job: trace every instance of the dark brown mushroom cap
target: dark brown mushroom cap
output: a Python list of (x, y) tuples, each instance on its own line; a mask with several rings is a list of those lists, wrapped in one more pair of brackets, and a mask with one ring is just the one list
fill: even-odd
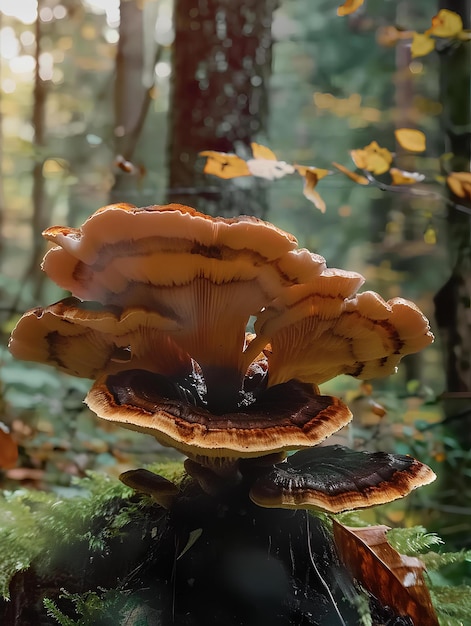
[(337, 513), (348, 510), (374, 506), (393, 501), (406, 495), (415, 488), (432, 482), (436, 477), (430, 468), (409, 456), (391, 454), (384, 452), (369, 453), (351, 450), (342, 446), (321, 446), (299, 452), (287, 458), (285, 462), (275, 465), (271, 471), (257, 480), (251, 489), (250, 496), (255, 503), (263, 507), (274, 508), (300, 508), (321, 510), (331, 513)]
[(153, 435), (161, 444), (174, 447), (193, 457), (199, 455), (218, 457), (255, 457), (280, 451), (310, 447), (322, 441), (348, 423), (351, 419), (351, 414), (347, 406), (335, 397), (318, 395), (312, 386), (294, 381), (270, 388), (259, 396), (256, 402), (219, 415), (212, 413), (203, 407), (193, 405), (181, 395), (176, 387), (173, 392), (168, 382), (146, 371), (124, 371), (115, 375), (105, 376), (97, 380), (86, 398), (87, 404), (98, 416), (134, 430)]
[(119, 477), (120, 481), (127, 486), (139, 492), (143, 493), (152, 497), (152, 499), (166, 509), (170, 508), (173, 502), (180, 491), (176, 485), (162, 476), (143, 468), (138, 468), (121, 473)]

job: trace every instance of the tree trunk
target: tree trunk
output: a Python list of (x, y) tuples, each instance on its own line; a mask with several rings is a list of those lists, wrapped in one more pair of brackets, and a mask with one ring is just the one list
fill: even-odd
[[(144, 28), (143, 3), (139, 0), (122, 0), (120, 4), (120, 20), (118, 50), (116, 60), (115, 105), (115, 123), (114, 128), (116, 155), (119, 162), (124, 165), (123, 169), (116, 168), (115, 181), (110, 193), (110, 202), (125, 202), (136, 203), (136, 198), (139, 194), (138, 186), (139, 182), (139, 170), (132, 162), (145, 122), (151, 101), (151, 84), (147, 85), (144, 81), (145, 56), (147, 52), (144, 43)], [(161, 50), (158, 46), (156, 53), (156, 59)]]
[[(451, 277), (435, 296), (436, 318), (445, 353), (447, 389), (445, 396), (445, 409), (452, 429), (458, 441), (467, 449), (471, 444), (471, 414), (469, 410), (469, 400), (471, 396), (471, 231), (469, 215), (462, 213), (452, 207), (448, 210), (447, 223), (448, 246), (451, 264)], [(450, 167), (453, 171), (470, 171), (471, 147), (471, 46), (467, 43), (448, 48), (441, 54), (441, 99), (443, 106), (443, 123), (446, 143), (445, 151), (453, 154)], [(460, 14), (465, 28), (471, 28), (471, 0), (442, 0), (439, 6)], [(451, 198), (459, 203), (459, 198)], [(454, 419), (461, 414), (461, 419)]]
[(198, 153), (204, 150), (236, 152), (243, 157), (250, 156), (250, 144), (258, 134), (266, 132), (268, 102), (267, 91), (271, 70), (272, 48), (271, 27), (274, 10), (278, 4), (276, 0), (175, 0), (175, 39), (173, 51), (173, 73), (168, 154), (169, 166), (169, 201), (192, 205), (208, 214), (235, 215), (243, 213), (263, 217), (268, 209), (265, 186), (261, 181), (253, 178), (224, 181), (202, 174), (202, 159), (198, 160)]

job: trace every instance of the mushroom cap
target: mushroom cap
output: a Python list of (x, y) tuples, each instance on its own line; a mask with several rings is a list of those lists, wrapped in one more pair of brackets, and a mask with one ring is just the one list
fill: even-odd
[(433, 341), (428, 321), (414, 304), (402, 298), (395, 298), (386, 302), (376, 293), (368, 291), (356, 295), (356, 289), (361, 285), (363, 277), (357, 274), (335, 270), (327, 270), (318, 279), (306, 284), (289, 287), (268, 307), (260, 314), (254, 328), (258, 335), (270, 338), (271, 349), (268, 355), (270, 377), (269, 384), (276, 384), (294, 378), (319, 384), (341, 374), (347, 374), (364, 379), (388, 376), (393, 373), (403, 356), (421, 350)]
[(179, 487), (172, 482), (162, 476), (143, 468), (137, 468), (121, 473), (119, 477), (120, 481), (127, 486), (137, 491), (150, 496), (160, 505), (166, 509), (170, 508), (177, 495), (180, 493)]
[(25, 313), (16, 326), (10, 338), (9, 349), (15, 358), (49, 364), (71, 375), (93, 379), (104, 371), (115, 372), (128, 368), (141, 368), (169, 375), (191, 371), (191, 359), (172, 340), (168, 333), (179, 328), (173, 319), (165, 318), (155, 311), (135, 307), (124, 309), (113, 305), (105, 307), (93, 302), (83, 302), (72, 296), (44, 308), (38, 307)]
[(250, 492), (251, 499), (260, 506), (270, 508), (300, 508), (321, 510), (331, 513), (337, 513), (348, 510), (379, 505), (401, 498), (417, 487), (428, 484), (436, 478), (434, 472), (427, 466), (409, 456), (391, 454), (384, 452), (373, 453), (356, 451), (337, 445), (332, 446), (322, 446), (296, 453), (282, 463), (275, 465), (270, 472), (256, 480)]
[(200, 406), (194, 406), (180, 396), (177, 389), (172, 392), (168, 384), (149, 372), (130, 370), (98, 379), (87, 396), (86, 403), (99, 417), (112, 421), (130, 429), (153, 435), (161, 444), (171, 446), (193, 457), (200, 455), (211, 457), (257, 457), (285, 450), (310, 447), (319, 443), (351, 421), (351, 412), (339, 398), (321, 395), (310, 385), (293, 381), (268, 389), (260, 395), (255, 403), (240, 407), (234, 411), (217, 415)]
[(227, 367), (239, 372), (240, 379), (251, 362), (243, 353), (246, 325), (250, 316), (255, 315), (287, 286), (294, 284), (326, 262), (320, 257), (296, 250), (296, 238), (261, 220), (245, 216), (229, 219), (209, 217), (182, 205), (152, 206), (139, 209), (131, 205), (110, 205), (99, 210), (87, 220), (81, 228), (52, 227), (46, 230), (43, 235), (56, 245), (44, 256), (43, 269), (57, 284), (77, 297), (123, 308), (144, 307), (174, 321), (179, 327), (173, 338), (183, 351), (191, 354), (203, 369)]
[[(32, 309), (21, 318), (13, 332), (9, 348), (17, 358), (48, 363), (68, 373), (97, 380), (86, 398), (90, 408), (103, 418), (153, 435), (163, 444), (173, 446), (193, 457), (253, 457), (313, 446), (345, 425), (351, 418), (349, 409), (338, 399), (319, 395), (315, 385), (342, 373), (366, 378), (390, 374), (404, 354), (421, 349), (432, 340), (427, 321), (416, 307), (403, 299), (384, 300), (372, 292), (356, 294), (365, 279), (360, 274), (327, 268), (323, 257), (298, 248), (296, 238), (270, 224), (252, 217), (213, 218), (181, 205), (138, 207), (120, 203), (100, 209), (79, 228), (53, 227), (43, 233), (55, 246), (46, 253), (42, 269), (63, 288), (74, 295), (48, 307)], [(255, 335), (245, 335), (250, 316), (256, 316)]]

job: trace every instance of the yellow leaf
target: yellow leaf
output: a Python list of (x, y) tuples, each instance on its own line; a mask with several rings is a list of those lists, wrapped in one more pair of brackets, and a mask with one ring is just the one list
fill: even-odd
[(374, 141), (362, 149), (354, 150), (350, 151), (351, 156), (356, 166), (361, 169), (364, 169), (371, 172), (376, 175), (382, 174), (388, 171), (392, 162), (392, 154), (388, 149), (380, 147), (376, 141)]
[(463, 23), (461, 17), (456, 13), (446, 9), (441, 9), (437, 15), (432, 18), (432, 27), (426, 31), (426, 34), (430, 34), (441, 38), (454, 37), (463, 30)]
[(252, 142), (251, 145), (254, 160), (255, 159), (271, 160), (275, 161), (278, 159), (272, 150), (265, 146)]
[(294, 167), (297, 172), (302, 176), (306, 176), (306, 173), (309, 172), (313, 175), (316, 175), (317, 182), (332, 172), (326, 169), (319, 168), (312, 166), (295, 165)]
[(424, 240), (426, 244), (431, 245), (435, 245), (437, 241), (436, 233), (433, 227), (429, 225), (426, 230), (424, 234)]
[(426, 34), (421, 34), (414, 31), (411, 47), (411, 57), (414, 58), (427, 55), (434, 50), (435, 46), (435, 41), (430, 37)]
[(337, 10), (337, 16), (343, 16), (348, 15), (356, 11), (364, 4), (364, 0), (346, 0)]
[(395, 130), (395, 136), (397, 141), (401, 147), (409, 151), (414, 152), (421, 152), (425, 151), (426, 147), (426, 138), (423, 132), (415, 129), (406, 128), (403, 128)]
[(315, 189), (319, 178), (316, 173), (311, 171), (311, 168), (305, 168), (304, 179), (304, 186), (303, 193), (305, 197), (309, 200), (324, 214), (326, 210), (326, 206), (324, 201), (319, 194)]
[(333, 166), (345, 175), (350, 179), (358, 184), (363, 185), (369, 185), (369, 181), (365, 176), (358, 174), (339, 164), (333, 161)]
[(424, 180), (425, 176), (416, 172), (412, 172), (401, 170), (397, 168), (391, 168), (389, 172), (391, 176), (393, 185), (404, 185), (413, 184)]
[(237, 177), (250, 176), (251, 174), (246, 162), (235, 154), (230, 154), (214, 151), (205, 151), (198, 153), (202, 156), (207, 157), (207, 160), (203, 170), (204, 173), (213, 175), (223, 179), (231, 179)]
[(446, 179), (447, 184), (451, 191), (457, 196), (461, 198), (466, 198), (471, 199), (471, 172), (452, 172)]

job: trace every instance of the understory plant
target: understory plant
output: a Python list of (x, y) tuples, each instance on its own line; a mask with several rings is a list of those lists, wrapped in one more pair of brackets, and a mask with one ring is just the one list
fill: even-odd
[[(381, 599), (372, 600), (367, 610), (335, 547), (323, 519), (308, 514), (308, 510), (335, 513), (390, 502), (435, 479), (433, 470), (411, 457), (383, 452), (369, 453), (320, 444), (352, 420), (350, 409), (338, 398), (320, 394), (318, 385), (342, 373), (366, 380), (393, 374), (403, 356), (425, 348), (433, 339), (427, 320), (415, 305), (399, 297), (386, 302), (373, 291), (357, 292), (365, 280), (359, 273), (327, 268), (323, 257), (298, 248), (295, 237), (254, 217), (213, 218), (181, 205), (138, 207), (121, 203), (100, 209), (79, 228), (51, 227), (43, 235), (54, 244), (44, 257), (43, 268), (50, 278), (73, 295), (47, 307), (39, 307), (25, 313), (11, 335), (10, 350), (17, 358), (50, 364), (70, 374), (94, 380), (85, 402), (100, 418), (146, 433), (186, 454), (186, 478), (179, 483), (142, 468), (121, 475), (122, 482), (153, 500), (149, 523), (159, 541), (128, 561), (131, 571), (122, 574), (122, 592), (141, 589), (140, 602), (158, 614), (147, 623), (218, 623), (333, 624), (380, 623), (387, 621)], [(85, 602), (72, 595), (79, 612), (96, 601), (96, 588)], [(421, 617), (421, 626), (438, 624), (430, 604), (428, 622)], [(49, 601), (48, 612), (60, 618), (61, 609)], [(419, 623), (410, 611), (404, 623)], [(398, 616), (393, 606), (387, 624)]]

